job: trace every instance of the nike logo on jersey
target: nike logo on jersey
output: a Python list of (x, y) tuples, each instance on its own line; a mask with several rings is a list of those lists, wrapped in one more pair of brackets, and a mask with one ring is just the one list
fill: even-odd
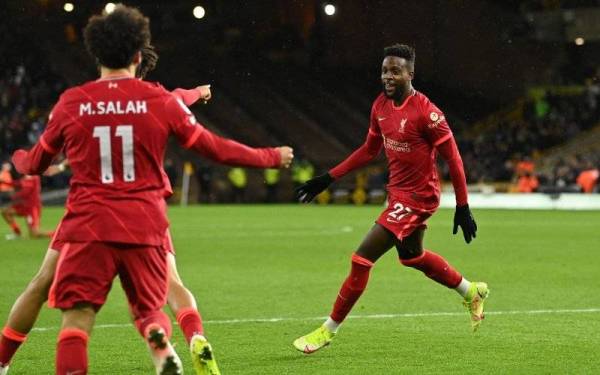
[(377, 117), (378, 122), (379, 121), (382, 121), (386, 119), (386, 117)]

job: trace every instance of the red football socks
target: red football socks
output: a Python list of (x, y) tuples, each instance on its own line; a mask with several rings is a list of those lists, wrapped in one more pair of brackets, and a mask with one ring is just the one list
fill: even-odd
[(88, 365), (87, 348), (88, 337), (87, 333), (79, 329), (73, 328), (62, 329), (58, 338), (58, 344), (56, 356), (56, 375), (67, 375), (72, 374), (83, 375), (87, 374)]
[(344, 282), (336, 299), (331, 316), (330, 314), (331, 319), (340, 324), (346, 317), (367, 286), (370, 270), (374, 264), (371, 261), (356, 254), (353, 253), (350, 274)]
[(190, 307), (191, 308), (184, 308), (178, 311), (176, 319), (180, 327), (183, 332), (187, 342), (190, 343), (193, 336), (197, 334), (198, 335), (204, 335), (203, 330), (202, 320), (200, 315), (198, 311), (194, 308)]
[(439, 283), (448, 287), (449, 288), (456, 288), (459, 284), (462, 278), (461, 274), (457, 271), (441, 256), (426, 249), (420, 256), (409, 259), (402, 259), (400, 260), (403, 265), (417, 269), (423, 272), (428, 277)]
[(2, 331), (2, 335), (0, 338), (0, 366), (4, 366), (10, 363), (12, 358), (19, 347), (26, 339), (26, 334), (23, 334), (14, 330), (9, 327), (5, 327)]
[(10, 223), (9, 224), (11, 228), (14, 233), (15, 234), (19, 236), (21, 235), (21, 231), (19, 225), (14, 221)]
[(161, 327), (165, 332), (165, 333), (169, 339), (172, 333), (172, 329), (170, 320), (164, 312), (160, 311), (155, 311), (135, 321), (135, 325), (142, 337), (146, 338), (147, 330), (150, 325), (157, 325)]

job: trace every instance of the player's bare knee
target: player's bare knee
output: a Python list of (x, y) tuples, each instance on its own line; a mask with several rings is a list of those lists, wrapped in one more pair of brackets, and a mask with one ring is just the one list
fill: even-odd
[(63, 310), (62, 319), (62, 328), (74, 328), (82, 330), (90, 334), (95, 320), (96, 311), (92, 304), (85, 302), (75, 304), (72, 308)]
[(423, 253), (423, 248), (417, 244), (411, 243), (401, 243), (397, 245), (396, 244), (396, 248), (399, 258), (405, 260), (412, 259), (421, 256)]

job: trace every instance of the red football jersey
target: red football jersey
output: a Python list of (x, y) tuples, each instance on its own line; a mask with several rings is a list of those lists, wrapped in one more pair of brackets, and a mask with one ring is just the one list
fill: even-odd
[(182, 145), (214, 160), (229, 164), (262, 167), (277, 167), (280, 162), (279, 152), (274, 148), (254, 149), (214, 135), (200, 125), (185, 104), (159, 85), (127, 77), (113, 78), (89, 82), (64, 92), (52, 112), (48, 124), (37, 145), (28, 153), (17, 151), (13, 157), (16, 168), (25, 173), (41, 173), (50, 163), (52, 157), (62, 149), (69, 161), (72, 174), (66, 210), (57, 239), (76, 242), (99, 241), (155, 245), (161, 245), (168, 225), (164, 196), (166, 188), (163, 167), (163, 159), (169, 135), (174, 134)]
[(393, 100), (387, 98), (384, 94), (380, 94), (374, 102), (371, 109), (369, 132), (365, 145), (354, 155), (330, 171), (331, 175), (335, 178), (339, 178), (355, 167), (372, 159), (383, 146), (388, 162), (389, 176), (388, 191), (394, 195), (404, 197), (423, 207), (436, 207), (439, 203), (440, 190), (438, 173), (436, 166), (436, 146), (452, 138), (452, 134), (444, 115), (425, 95), (415, 90), (400, 106), (396, 106)]
[(392, 192), (414, 193), (423, 198), (435, 197), (438, 201), (440, 196), (439, 179), (436, 164), (436, 152), (435, 147), (453, 136), (443, 113), (423, 94), (415, 90), (413, 94), (407, 98), (401, 106), (396, 106), (393, 100), (387, 99), (382, 93), (374, 103), (370, 119), (370, 132), (382, 137), (384, 150), (388, 160), (389, 178), (388, 190)]

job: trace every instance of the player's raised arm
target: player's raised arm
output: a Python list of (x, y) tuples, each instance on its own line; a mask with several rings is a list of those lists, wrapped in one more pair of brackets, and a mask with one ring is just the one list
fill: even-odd
[(205, 157), (223, 164), (238, 166), (265, 168), (288, 168), (293, 159), (293, 150), (289, 147), (253, 148), (232, 140), (217, 136), (199, 124), (192, 113), (182, 101), (174, 97), (166, 102), (166, 110), (170, 118), (170, 126), (183, 147), (192, 149)]
[(366, 165), (375, 158), (380, 153), (383, 143), (383, 139), (376, 118), (372, 110), (370, 126), (368, 133), (364, 143), (343, 161), (329, 171), (310, 180), (296, 189), (296, 198), (302, 202), (307, 203), (311, 201), (332, 183), (350, 172)]
[(60, 100), (50, 115), (48, 125), (40, 137), (39, 141), (35, 144), (31, 150), (27, 151), (22, 149), (15, 151), (12, 157), (12, 161), (16, 169), (19, 173), (31, 175), (38, 174), (42, 174), (50, 165), (55, 156), (61, 151), (63, 143), (63, 139), (60, 128), (61, 115)]
[(171, 92), (176, 98), (181, 100), (186, 106), (190, 106), (200, 100), (205, 104), (210, 100), (212, 96), (211, 89), (210, 90), (211, 84), (202, 85), (192, 89), (187, 89), (177, 88)]
[(438, 151), (448, 165), (451, 179), (454, 188), (456, 199), (456, 209), (454, 219), (453, 234), (456, 234), (460, 225), (465, 241), (470, 244), (472, 238), (476, 237), (477, 226), (469, 207), (466, 180), (462, 159), (453, 136), (452, 136), (437, 146)]

